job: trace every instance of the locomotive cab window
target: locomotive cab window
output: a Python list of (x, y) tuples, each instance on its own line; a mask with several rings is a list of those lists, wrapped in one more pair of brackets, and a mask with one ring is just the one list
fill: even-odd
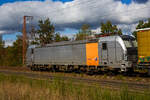
[(107, 43), (102, 43), (102, 48), (103, 50), (107, 50)]

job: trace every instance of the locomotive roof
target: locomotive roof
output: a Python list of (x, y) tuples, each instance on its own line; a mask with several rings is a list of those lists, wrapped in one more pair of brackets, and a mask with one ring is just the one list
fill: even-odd
[(102, 41), (114, 41), (118, 38), (120, 38), (120, 36), (116, 35), (115, 36), (111, 36), (101, 37), (99, 38), (99, 42)]
[(133, 36), (129, 35), (122, 35), (120, 36), (117, 35), (113, 36), (102, 37), (98, 40), (103, 41), (114, 41), (120, 38), (124, 40), (135, 40), (135, 38)]
[(73, 41), (65, 41), (59, 42), (55, 42), (51, 44), (46, 44), (45, 47), (56, 46), (66, 45), (79, 44), (92, 43), (98, 42), (98, 39), (93, 39), (91, 40), (87, 40)]
[(68, 41), (56, 42), (49, 44), (47, 44), (43, 46), (36, 46), (35, 48), (45, 47), (58, 46), (69, 45), (80, 44), (93, 43), (99, 42), (102, 41), (115, 41), (116, 39), (119, 40), (122, 38), (123, 39), (124, 38), (125, 39), (134, 38), (132, 37), (127, 35), (124, 35), (120, 36), (111, 36), (101, 37), (97, 39), (86, 40), (72, 41)]

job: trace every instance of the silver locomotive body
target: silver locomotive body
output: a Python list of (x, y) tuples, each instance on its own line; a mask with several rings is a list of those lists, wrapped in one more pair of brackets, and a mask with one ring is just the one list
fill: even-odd
[(99, 63), (97, 67), (96, 65), (95, 68), (99, 68), (108, 67), (115, 69), (120, 69), (121, 71), (125, 71), (129, 68), (133, 68), (133, 65), (136, 64), (137, 58), (137, 45), (135, 40), (132, 36), (124, 35), (122, 36), (112, 36), (102, 37), (100, 38), (96, 41), (92, 41), (84, 40), (86, 41), (65, 42), (61, 42), (57, 43), (49, 44), (43, 47), (32, 47), (28, 48), (26, 58), (26, 64), (31, 67), (34, 66), (48, 66), (52, 65), (59, 66), (82, 66), (86, 67), (85, 66), (91, 67), (87, 65), (86, 43), (97, 43), (98, 45), (98, 58), (94, 60), (98, 60)]
[(132, 36), (124, 35), (122, 36), (113, 36), (103, 37), (99, 39), (99, 65), (101, 66), (105, 66), (118, 69), (121, 69), (121, 71), (126, 71), (129, 67), (129, 69), (134, 67), (134, 64), (136, 67), (137, 57), (137, 45), (136, 41)]

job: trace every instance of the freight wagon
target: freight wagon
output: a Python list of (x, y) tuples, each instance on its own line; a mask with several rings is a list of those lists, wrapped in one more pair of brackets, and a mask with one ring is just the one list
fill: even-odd
[(103, 68), (108, 69), (114, 69), (118, 71), (123, 71), (125, 72), (129, 70), (134, 69), (133, 68), (137, 61), (137, 44), (135, 38), (131, 36), (127, 35), (122, 35), (124, 36), (113, 36), (101, 37), (97, 39), (93, 40), (70, 41), (66, 42), (60, 42), (56, 43), (48, 44), (44, 46), (33, 47), (29, 47), (27, 51), (26, 60), (26, 64), (32, 69), (40, 69), (38, 68), (52, 69), (59, 70), (63, 68), (67, 70), (81, 70), (81, 69), (85, 71), (93, 70), (95, 71), (99, 70)]
[(137, 31), (137, 35), (138, 47), (138, 63), (139, 67), (146, 69), (148, 69), (148, 73), (150, 76), (150, 28), (146, 28), (142, 29), (138, 29)]

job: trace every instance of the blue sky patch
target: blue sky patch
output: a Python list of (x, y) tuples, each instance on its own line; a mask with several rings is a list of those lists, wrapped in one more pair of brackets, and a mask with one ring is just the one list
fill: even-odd
[(52, 1), (58, 1), (67, 2), (74, 1), (72, 0), (54, 0)]
[(21, 35), (23, 33), (17, 32), (13, 34), (4, 34), (3, 36), (3, 40), (8, 41), (15, 41), (17, 39), (17, 35)]
[(133, 1), (131, 0), (122, 0), (120, 1), (124, 4), (128, 4), (128, 5)]
[[(19, 1), (46, 1), (44, 0), (0, 0), (0, 5), (7, 3), (11, 3)], [(54, 0), (52, 1), (56, 1), (69, 2), (74, 0)]]
[(127, 4), (128, 5), (132, 3), (132, 2), (139, 3), (145, 3), (149, 1), (147, 0), (114, 0), (116, 1), (120, 1), (124, 4)]
[(44, 0), (0, 0), (0, 5), (7, 3), (11, 3), (19, 1), (46, 1)]

